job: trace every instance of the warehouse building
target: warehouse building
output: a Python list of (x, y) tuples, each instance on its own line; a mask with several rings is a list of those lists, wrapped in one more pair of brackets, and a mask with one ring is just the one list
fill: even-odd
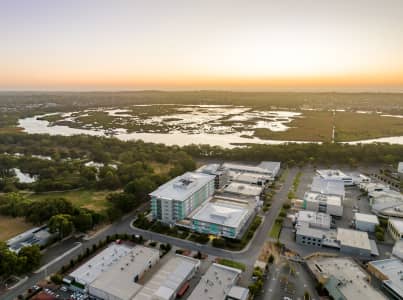
[(10, 250), (17, 253), (24, 247), (28, 246), (37, 245), (41, 247), (48, 245), (55, 238), (56, 234), (50, 233), (47, 226), (41, 226), (43, 227), (38, 227), (31, 229), (16, 236), (8, 240), (6, 243)]
[(298, 212), (297, 212), (295, 216), (296, 220), (295, 219), (296, 226), (297, 226), (303, 223), (308, 223), (311, 228), (315, 228), (330, 229), (331, 227), (331, 222), (332, 220), (330, 215), (329, 214), (312, 211), (302, 210)]
[(104, 272), (105, 272), (119, 261), (123, 257), (129, 254), (132, 249), (127, 246), (123, 244), (117, 244), (113, 243), (106, 248), (98, 254), (82, 265), (70, 274), (73, 284), (78, 289), (84, 290), (87, 286), (100, 276)]
[(364, 257), (368, 257), (368, 258), (372, 255), (379, 255), (378, 250), (375, 243), (371, 243), (367, 233), (368, 232), (364, 232), (350, 229), (338, 228), (337, 231), (337, 240), (340, 245), (340, 252), (354, 256)]
[(390, 259), (380, 260), (376, 261), (372, 261), (368, 263), (368, 270), (377, 278), (382, 281), (382, 287), (384, 291), (388, 294), (394, 299), (403, 299), (403, 263), (400, 259), (392, 258)]
[(151, 208), (153, 219), (169, 224), (173, 224), (177, 221), (183, 220), (185, 218), (195, 209), (207, 200), (212, 197), (215, 189), (215, 176), (202, 173), (188, 172), (173, 179), (162, 185), (156, 190), (150, 193), (151, 201)]
[(325, 195), (333, 196), (337, 196), (341, 198), (341, 200), (344, 200), (345, 196), (345, 188), (343, 182), (338, 180), (329, 180), (322, 178), (319, 176), (315, 176), (311, 185), (311, 192), (318, 193)]
[(146, 283), (140, 291), (135, 295), (134, 300), (172, 300), (176, 298), (177, 294), (183, 294), (189, 286), (189, 280), (193, 277), (200, 266), (200, 261), (190, 257), (178, 255), (169, 259)]
[(340, 170), (322, 169), (321, 170), (317, 170), (316, 173), (322, 178), (326, 180), (335, 181), (342, 181), (344, 184), (344, 186), (353, 186), (354, 184), (353, 178), (351, 176), (347, 175), (341, 171)]
[(280, 162), (276, 162), (264, 161), (259, 164), (260, 165), (255, 166), (240, 164), (228, 163), (224, 163), (223, 166), (231, 171), (237, 172), (240, 173), (251, 173), (265, 175), (269, 176), (274, 179), (278, 174), (280, 170), (281, 164)]
[(375, 242), (369, 239), (368, 234), (365, 232), (347, 229), (339, 228), (336, 230), (329, 230), (321, 228), (316, 228), (310, 227), (308, 223), (301, 223), (296, 226), (296, 241), (298, 244), (312, 246), (333, 248), (338, 249), (343, 253), (362, 258), (368, 258), (372, 255), (376, 257), (379, 253)]
[(314, 211), (329, 214), (329, 215), (341, 217), (343, 214), (343, 209), (342, 198), (338, 195), (332, 195), (324, 194), (316, 192), (305, 192), (303, 200), (303, 209), (311, 211)]
[(370, 275), (365, 272), (353, 259), (346, 257), (328, 257), (314, 256), (306, 261), (309, 268), (316, 278), (325, 288), (333, 299), (342, 300), (358, 300), (373, 299), (386, 300), (387, 298), (380, 292), (370, 285)]
[(237, 269), (214, 263), (208, 268), (208, 269), (199, 282), (193, 291), (188, 298), (188, 300), (198, 300), (202, 299), (215, 300), (220, 300), (227, 299), (232, 291), (232, 297), (229, 299), (240, 300), (244, 300), (248, 299), (249, 293), (248, 289), (240, 287), (234, 291), (233, 289), (236, 285), (239, 279), (242, 272), (241, 270)]
[(256, 206), (256, 202), (222, 197), (216, 197), (205, 203), (199, 208), (192, 213), (189, 217), (191, 220), (191, 229), (197, 232), (230, 238), (240, 238), (243, 234), (248, 222), (255, 213)]
[(224, 188), (224, 194), (234, 195), (238, 197), (248, 198), (252, 198), (258, 200), (259, 200), (263, 192), (263, 187), (261, 186), (236, 182), (231, 182), (228, 186)]
[(215, 177), (214, 184), (215, 185), (215, 189), (220, 189), (225, 186), (229, 182), (230, 176), (230, 171), (219, 164), (209, 164), (203, 166), (196, 170), (196, 172), (201, 173), (207, 174), (216, 176)]
[(401, 193), (391, 190), (385, 190), (381, 191), (375, 191), (369, 193), (369, 201), (371, 206), (372, 212), (380, 216), (386, 217), (403, 218), (403, 196)]
[(403, 220), (393, 218), (389, 218), (388, 223), (388, 231), (394, 240), (397, 241), (401, 240), (403, 237)]
[(100, 275), (88, 285), (88, 292), (91, 296), (106, 300), (128, 300), (133, 299), (136, 294), (141, 290), (142, 286), (138, 282), (146, 272), (154, 266), (159, 260), (159, 256), (160, 254), (158, 250), (137, 245), (126, 255), (119, 258), (115, 264), (110, 267), (107, 271), (102, 271)]
[(359, 213), (355, 213), (354, 217), (354, 221), (355, 227), (358, 230), (370, 232), (375, 232), (375, 227), (380, 224), (379, 223), (377, 215)]
[(248, 173), (239, 173), (231, 171), (230, 174), (231, 181), (236, 182), (261, 186), (265, 185), (269, 182), (273, 180), (272, 177), (260, 174)]

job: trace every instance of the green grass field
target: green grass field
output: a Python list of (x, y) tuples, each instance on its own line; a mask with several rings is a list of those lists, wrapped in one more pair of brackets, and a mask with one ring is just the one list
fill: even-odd
[(37, 194), (32, 194), (27, 197), (30, 199), (45, 199), (59, 197), (65, 198), (66, 200), (71, 201), (75, 205), (79, 207), (86, 208), (96, 211), (102, 211), (109, 207), (109, 204), (105, 197), (111, 192), (103, 191), (80, 190), (78, 191), (74, 191), (57, 193)]
[(391, 117), (383, 117), (376, 113), (370, 114), (359, 114), (351, 112), (337, 112), (335, 117), (336, 133), (336, 141), (342, 142), (345, 141), (350, 141), (366, 139), (371, 139), (392, 136), (399, 136), (403, 135), (403, 118)]

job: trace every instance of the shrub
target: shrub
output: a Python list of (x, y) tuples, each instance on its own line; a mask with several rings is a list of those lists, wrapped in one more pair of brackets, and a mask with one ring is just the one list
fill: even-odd
[(63, 281), (63, 277), (59, 274), (56, 274), (52, 275), (50, 279), (51, 279), (52, 282), (58, 285), (62, 283)]
[(216, 238), (212, 240), (212, 243), (213, 247), (222, 248), (224, 248), (226, 245), (226, 243), (224, 239)]

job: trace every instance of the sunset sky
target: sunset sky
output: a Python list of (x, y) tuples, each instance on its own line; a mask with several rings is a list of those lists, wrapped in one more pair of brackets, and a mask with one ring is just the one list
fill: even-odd
[(260, 0), (241, 1), (233, 0), (141, 0), (0, 0), (0, 90), (71, 90), (148, 89), (251, 89), (259, 90), (282, 89), (312, 89), (403, 90), (403, 0), (284, 0), (280, 1)]

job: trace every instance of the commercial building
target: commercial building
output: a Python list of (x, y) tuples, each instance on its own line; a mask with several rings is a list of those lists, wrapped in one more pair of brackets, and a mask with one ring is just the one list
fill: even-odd
[(403, 175), (403, 162), (399, 162), (397, 170), (398, 174)]
[(368, 234), (365, 232), (347, 229), (339, 228), (336, 230), (329, 230), (321, 228), (313, 228), (307, 223), (301, 223), (296, 225), (296, 241), (298, 244), (311, 246), (324, 247), (339, 249), (340, 252), (362, 258), (368, 258), (372, 255), (374, 256), (379, 255), (377, 247), (375, 242), (369, 239)]
[(137, 283), (147, 271), (159, 261), (159, 252), (158, 250), (141, 246), (136, 246), (131, 249), (127, 255), (121, 257), (115, 264), (110, 267), (107, 271), (103, 272), (88, 285), (88, 292), (91, 296), (106, 300), (128, 300), (133, 299), (136, 294), (141, 290), (142, 286)]
[(252, 173), (240, 173), (232, 171), (231, 170), (230, 175), (231, 181), (236, 182), (261, 186), (265, 185), (269, 182), (273, 180), (273, 178), (269, 176), (265, 175), (258, 174)]
[(72, 279), (73, 285), (80, 289), (84, 289), (104, 272), (105, 272), (119, 261), (123, 257), (127, 256), (130, 252), (131, 248), (125, 245), (121, 244), (117, 244), (113, 243), (99, 253), (84, 264), (71, 273), (69, 277)]
[(37, 245), (41, 247), (45, 246), (50, 243), (55, 236), (55, 234), (50, 233), (47, 226), (41, 226), (43, 227), (38, 227), (31, 229), (16, 236), (8, 240), (6, 243), (9, 249), (17, 253), (24, 247), (27, 246)]
[(303, 223), (308, 223), (311, 228), (315, 228), (330, 229), (332, 220), (330, 215), (329, 214), (312, 211), (302, 210), (298, 212), (297, 212), (295, 216), (296, 218), (296, 225)]
[(215, 189), (220, 189), (226, 185), (229, 181), (230, 177), (230, 171), (226, 168), (223, 167), (219, 164), (209, 164), (203, 166), (196, 170), (196, 172), (201, 173), (207, 174), (216, 176), (215, 177), (214, 184), (215, 185)]
[(393, 258), (394, 257), (396, 257), (402, 260), (403, 260), (403, 240), (397, 240), (394, 245), (392, 251)]
[(393, 218), (389, 218), (388, 223), (388, 231), (392, 237), (395, 241), (401, 240), (403, 237), (403, 220)]
[(317, 170), (316, 173), (322, 178), (326, 180), (330, 180), (341, 181), (343, 182), (345, 186), (353, 186), (354, 184), (353, 178), (351, 176), (347, 175), (341, 171), (340, 170), (322, 169), (321, 170)]
[(332, 195), (315, 192), (305, 192), (303, 200), (303, 209), (311, 211), (326, 213), (333, 216), (337, 216), (341, 217), (343, 214), (343, 207), (342, 200), (341, 196), (337, 195)]
[(181, 290), (185, 291), (189, 286), (188, 281), (193, 277), (200, 266), (200, 261), (191, 257), (176, 255), (175, 257), (171, 258), (164, 264), (161, 267), (145, 284), (139, 292), (135, 295), (134, 300), (172, 300), (176, 298), (177, 294), (180, 294)]
[[(199, 299), (218, 300), (227, 299), (232, 290), (232, 295), (230, 299), (234, 299), (239, 300), (247, 299), (249, 293), (247, 289), (241, 288), (236, 291), (232, 289), (237, 283), (241, 274), (241, 270), (225, 266), (219, 264), (213, 263), (202, 277), (200, 281), (195, 288), (188, 298), (188, 300), (201, 300)], [(237, 298), (239, 296), (242, 298)]]
[(387, 217), (403, 218), (403, 196), (401, 193), (391, 190), (385, 190), (381, 191), (374, 191), (369, 193), (369, 200), (373, 213), (374, 213), (380, 216)]
[(375, 232), (375, 227), (380, 224), (379, 223), (377, 215), (359, 213), (355, 213), (354, 217), (354, 221), (355, 227), (358, 230), (370, 232)]
[(231, 238), (237, 238), (241, 237), (248, 221), (254, 214), (256, 206), (256, 202), (222, 197), (216, 197), (205, 203), (190, 215), (192, 230), (202, 233), (209, 234)]
[(263, 192), (263, 187), (261, 186), (255, 185), (236, 182), (231, 182), (228, 186), (223, 189), (225, 190), (223, 190), (225, 194), (235, 195), (239, 197), (249, 198), (253, 198), (257, 200), (259, 200)]
[(388, 294), (394, 299), (403, 299), (403, 263), (400, 259), (392, 258), (390, 259), (380, 260), (376, 261), (372, 261), (368, 263), (368, 270), (377, 278), (382, 281), (382, 287), (384, 291)]
[(364, 232), (350, 229), (338, 228), (337, 231), (337, 240), (340, 245), (340, 252), (355, 256), (364, 257), (370, 257), (373, 253), (375, 256), (378, 251), (377, 249), (372, 250), (373, 246), (369, 239), (367, 232)]
[(255, 166), (240, 164), (228, 163), (224, 163), (223, 166), (231, 171), (233, 171), (241, 173), (252, 173), (270, 176), (270, 177), (274, 179), (278, 174), (280, 170), (281, 164), (280, 162), (276, 162), (264, 161), (259, 164), (260, 165)]
[(177, 221), (182, 220), (213, 195), (215, 188), (215, 176), (202, 173), (188, 172), (173, 179), (162, 185), (156, 190), (150, 193), (151, 201), (151, 209), (153, 218), (167, 224), (173, 224)]
[(306, 261), (309, 268), (316, 278), (325, 288), (333, 299), (342, 300), (358, 300), (373, 299), (386, 300), (387, 298), (380, 292), (370, 285), (370, 277), (353, 259), (345, 257), (328, 257), (314, 256)]
[(350, 175), (353, 181), (354, 185), (359, 186), (362, 184), (370, 183), (371, 182), (371, 178), (363, 174), (357, 173), (350, 174)]
[(315, 176), (311, 185), (311, 191), (315, 193), (319, 193), (325, 195), (334, 196), (340, 196), (343, 201), (345, 196), (345, 191), (344, 184), (342, 181), (338, 180), (328, 180), (323, 178), (319, 176)]
[(389, 186), (386, 185), (381, 183), (371, 182), (370, 183), (362, 182), (360, 185), (360, 189), (368, 193), (384, 191), (390, 190)]

